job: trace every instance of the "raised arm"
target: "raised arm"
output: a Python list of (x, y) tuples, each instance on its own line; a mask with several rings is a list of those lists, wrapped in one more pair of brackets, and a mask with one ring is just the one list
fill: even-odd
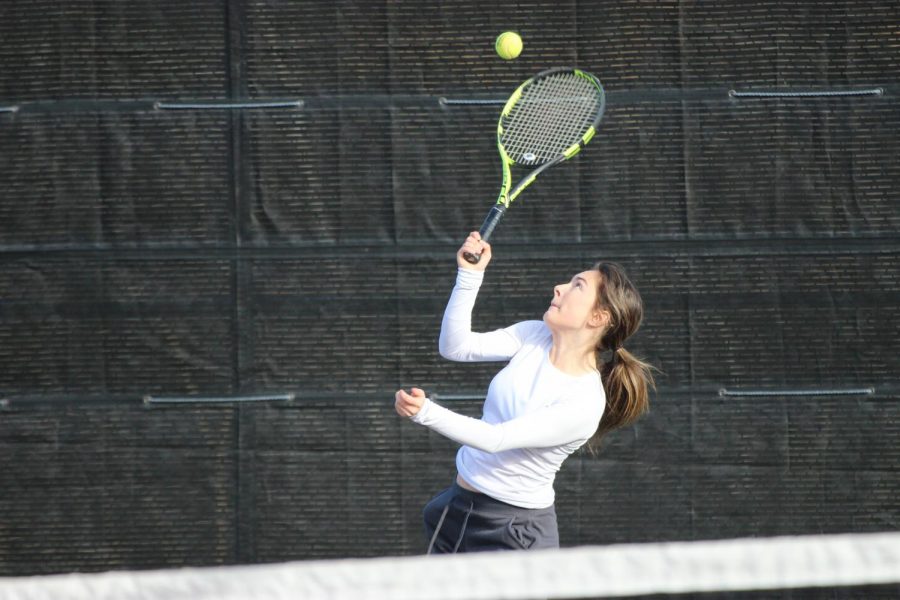
[[(521, 347), (524, 335), (528, 334), (530, 328), (516, 325), (508, 328), (484, 333), (473, 332), (471, 327), (472, 313), (484, 275), (484, 270), (491, 259), (491, 250), (490, 245), (482, 241), (478, 232), (472, 232), (457, 252), (457, 262), (458, 268), (456, 282), (443, 316), (439, 342), (439, 351), (442, 356), (450, 360), (465, 362), (509, 360)], [(463, 257), (465, 252), (482, 255), (478, 265), (471, 265)]]
[(472, 311), (483, 276), (482, 272), (462, 269), (458, 271), (456, 282), (444, 313), (439, 340), (439, 351), (442, 356), (450, 360), (466, 362), (508, 360), (522, 347), (521, 333), (515, 326), (486, 333), (473, 332), (471, 326)]

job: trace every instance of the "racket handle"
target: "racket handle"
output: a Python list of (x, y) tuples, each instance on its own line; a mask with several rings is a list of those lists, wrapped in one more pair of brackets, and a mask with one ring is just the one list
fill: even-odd
[[(492, 207), (480, 229), (480, 236), (483, 241), (488, 241), (492, 233), (499, 222), (506, 212), (506, 207), (501, 204), (497, 204)], [(465, 260), (471, 264), (476, 264), (480, 261), (481, 255), (475, 255), (467, 252), (463, 254)]]

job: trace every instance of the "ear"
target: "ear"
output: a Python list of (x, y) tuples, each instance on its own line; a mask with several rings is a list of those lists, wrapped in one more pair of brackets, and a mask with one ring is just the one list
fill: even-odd
[(589, 326), (597, 328), (605, 328), (609, 325), (611, 318), (609, 311), (605, 310), (596, 310), (593, 314), (589, 321)]

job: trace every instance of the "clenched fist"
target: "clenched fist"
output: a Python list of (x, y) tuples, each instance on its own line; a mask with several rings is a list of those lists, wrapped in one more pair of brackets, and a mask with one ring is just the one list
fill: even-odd
[(411, 417), (417, 414), (425, 402), (426, 396), (424, 391), (418, 388), (411, 388), (411, 394), (408, 393), (401, 389), (396, 392), (395, 397), (395, 407), (396, 411), (400, 416), (407, 417)]
[[(491, 244), (481, 239), (479, 231), (472, 231), (457, 252), (457, 262), (458, 266), (464, 269), (478, 271), (484, 271), (491, 259), (492, 255)], [(468, 252), (473, 255), (480, 255), (480, 261), (474, 265), (468, 262), (463, 255)]]

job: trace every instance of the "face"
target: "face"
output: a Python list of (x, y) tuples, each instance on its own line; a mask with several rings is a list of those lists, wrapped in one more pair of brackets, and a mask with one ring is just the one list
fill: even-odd
[(544, 314), (543, 319), (551, 329), (560, 330), (567, 329), (571, 330), (602, 326), (606, 318), (605, 313), (598, 313), (596, 307), (598, 286), (601, 280), (601, 275), (597, 270), (583, 272), (576, 275), (568, 282), (555, 286), (553, 298), (550, 306)]

